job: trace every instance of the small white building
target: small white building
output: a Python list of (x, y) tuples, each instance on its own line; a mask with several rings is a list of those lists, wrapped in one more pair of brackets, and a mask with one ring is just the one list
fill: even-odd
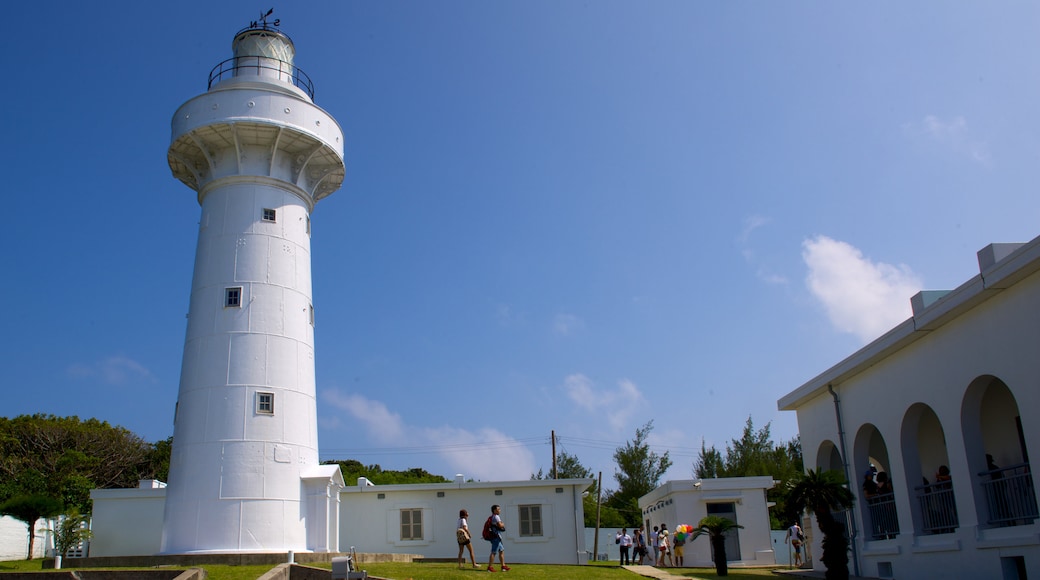
[(361, 477), (357, 485), (341, 491), (341, 547), (351, 547), (362, 553), (402, 553), (422, 555), (427, 558), (456, 558), (458, 550), (455, 532), (460, 509), (465, 509), (471, 514), (468, 521), (478, 562), (486, 562), (491, 546), (480, 536), (493, 504), (501, 505), (501, 516), (507, 528), (503, 536), (507, 563), (583, 564), (587, 562), (582, 495), (593, 483), (593, 479), (530, 480), (507, 482), (467, 482), (457, 475), (452, 483), (384, 485), (373, 485)]
[[(776, 564), (770, 534), (769, 504), (766, 498), (766, 491), (774, 486), (774, 480), (769, 476), (669, 481), (638, 500), (646, 531), (665, 523), (670, 532), (675, 532), (676, 526), (682, 524), (694, 526), (705, 516), (714, 515), (729, 519), (744, 527), (728, 533), (726, 543), (727, 561), (733, 566), (769, 565)], [(685, 544), (685, 566), (710, 567), (714, 565), (709, 540), (705, 537)]]
[(96, 557), (151, 555), (158, 553), (161, 544), (163, 520), (167, 489), (164, 483), (154, 480), (141, 480), (138, 488), (108, 489), (96, 489), (91, 491), (93, 510), (91, 521), (92, 536), (89, 542), (88, 556)]
[[(850, 570), (861, 575), (885, 578), (1004, 578), (1040, 577), (1040, 530), (1037, 495), (1029, 464), (1029, 448), (1036, 454), (1040, 445), (1040, 355), (1040, 237), (1025, 244), (993, 244), (977, 253), (981, 273), (950, 292), (922, 292), (912, 297), (913, 317), (777, 401), (779, 409), (796, 411), (806, 468), (842, 470), (857, 501), (846, 517), (852, 545)], [(865, 499), (862, 485), (871, 464), (893, 482), (894, 493)], [(820, 554), (820, 534), (813, 534), (813, 553)], [(937, 482), (937, 472), (948, 470), (952, 480)]]

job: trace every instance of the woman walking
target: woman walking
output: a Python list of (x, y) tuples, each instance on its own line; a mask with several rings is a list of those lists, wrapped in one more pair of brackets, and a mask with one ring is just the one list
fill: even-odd
[(468, 525), (468, 514), (467, 510), (463, 509), (459, 513), (459, 519), (457, 525), (457, 540), (459, 545), (458, 560), (458, 567), (462, 570), (464, 563), (463, 553), (465, 548), (468, 548), (470, 558), (473, 568), (480, 568), (475, 562), (475, 557)]

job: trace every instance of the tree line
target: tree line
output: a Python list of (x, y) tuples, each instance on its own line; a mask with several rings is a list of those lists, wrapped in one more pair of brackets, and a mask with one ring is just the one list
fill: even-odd
[[(756, 431), (749, 415), (740, 439), (733, 439), (722, 452), (713, 446), (707, 447), (703, 441), (700, 453), (693, 465), (693, 477), (701, 479), (730, 477), (771, 476), (780, 482), (767, 492), (768, 500), (776, 503), (776, 508), (770, 513), (771, 527), (781, 529), (798, 517), (798, 511), (791, 506), (787, 500), (791, 487), (801, 476), (803, 467), (800, 442), (797, 437), (779, 444), (773, 442), (768, 424)], [(673, 464), (668, 452), (659, 454), (650, 449), (647, 439), (653, 429), (653, 420), (636, 429), (635, 437), (616, 449), (613, 455), (616, 464), (613, 477), (617, 485), (616, 489), (604, 489), (600, 495), (595, 482), (584, 499), (585, 527), (595, 527), (598, 509), (600, 527), (637, 527), (643, 518), (637, 500), (658, 487), (664, 474)], [(578, 457), (563, 452), (556, 455), (557, 475), (561, 478), (592, 478), (594, 473), (582, 464)], [(531, 479), (550, 479), (552, 474), (546, 474), (540, 469)], [(603, 497), (597, 505), (597, 496)]]
[(29, 554), (31, 558), (36, 523), (39, 519), (52, 517), (65, 513), (77, 518), (91, 511), (90, 489), (99, 488), (136, 487), (140, 479), (166, 479), (172, 438), (150, 444), (128, 430), (96, 419), (80, 420), (77, 416), (59, 417), (52, 415), (36, 414), (8, 418), (0, 417), (0, 514), (9, 515), (26, 523), (29, 537)]

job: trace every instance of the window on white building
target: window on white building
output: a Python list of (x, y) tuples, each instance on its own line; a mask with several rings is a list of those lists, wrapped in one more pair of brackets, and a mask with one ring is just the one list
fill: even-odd
[(543, 536), (542, 525), (542, 514), (541, 505), (519, 505), (519, 527), (520, 531), (519, 535), (522, 537)]
[(276, 222), (276, 209), (264, 208), (262, 211), (262, 217), (263, 221), (270, 222)]
[(422, 529), (422, 509), (417, 509), (409, 508), (401, 510), (401, 540), (423, 540)]

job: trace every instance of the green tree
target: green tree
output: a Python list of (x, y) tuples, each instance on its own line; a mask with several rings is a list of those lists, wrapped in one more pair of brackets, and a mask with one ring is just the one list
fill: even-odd
[(359, 477), (364, 477), (375, 484), (387, 485), (396, 484), (429, 483), (445, 483), (453, 481), (442, 476), (432, 474), (421, 468), (412, 468), (404, 471), (388, 470), (383, 470), (379, 464), (365, 465), (356, 460), (349, 459), (347, 460), (329, 460), (322, 463), (330, 465), (335, 464), (339, 465), (345, 482), (349, 484), (356, 482)]
[(609, 496), (607, 504), (619, 512), (625, 519), (626, 525), (630, 527), (637, 526), (641, 519), (641, 512), (638, 505), (638, 499), (658, 487), (661, 477), (672, 464), (667, 451), (660, 455), (650, 450), (647, 438), (654, 428), (652, 420), (636, 430), (636, 438), (616, 450), (613, 456), (617, 465), (615, 476), (620, 488)]
[(769, 424), (756, 431), (751, 416), (747, 420), (740, 439), (733, 439), (727, 446), (724, 455), (713, 447), (707, 448), (703, 441), (700, 454), (694, 465), (694, 477), (702, 478), (763, 476), (768, 475), (782, 483), (767, 491), (767, 499), (777, 505), (770, 513), (772, 529), (783, 529), (783, 523), (797, 519), (798, 513), (788, 508), (786, 499), (790, 483), (800, 478), (803, 468), (800, 440), (796, 437), (785, 443), (777, 445), (772, 441)]
[(28, 535), (28, 549), (27, 560), (32, 559), (34, 544), (36, 522), (42, 517), (51, 517), (60, 513), (63, 508), (61, 501), (49, 495), (37, 494), (35, 495), (20, 495), (9, 498), (0, 505), (0, 515), (12, 516), (27, 525)]
[[(565, 452), (561, 452), (556, 455), (556, 464), (557, 478), (562, 479), (579, 479), (593, 477), (592, 471), (583, 465), (577, 456), (569, 454)], [(552, 472), (546, 473), (540, 468), (537, 474), (532, 474), (531, 480), (552, 479)]]
[(96, 488), (136, 487), (139, 479), (154, 478), (154, 471), (148, 457), (155, 448), (127, 429), (93, 419), (81, 420), (77, 417), (59, 417), (51, 415), (37, 414), (0, 419), (0, 502), (13, 497), (41, 494), (48, 495), (70, 506), (76, 506), (84, 513), (90, 513), (89, 491)]
[(703, 438), (700, 454), (694, 466), (694, 477), (701, 479), (708, 479), (722, 477), (725, 472), (725, 461), (721, 453), (713, 447), (707, 449)]
[(725, 543), (726, 535), (730, 530), (744, 528), (732, 520), (719, 516), (711, 515), (701, 519), (693, 533), (691, 540), (695, 540), (702, 536), (707, 536), (710, 542), (717, 576), (728, 576), (728, 567)]
[(823, 535), (821, 560), (826, 567), (825, 578), (829, 580), (849, 580), (848, 557), (849, 544), (844, 523), (833, 517), (832, 512), (850, 508), (853, 504), (853, 493), (848, 489), (845, 477), (837, 470), (818, 472), (810, 471), (792, 486), (787, 499), (790, 507), (800, 513), (807, 510), (812, 512)]
[(153, 478), (164, 482), (168, 481), (173, 438), (174, 437), (170, 436), (153, 444), (148, 455), (148, 472), (151, 473)]

